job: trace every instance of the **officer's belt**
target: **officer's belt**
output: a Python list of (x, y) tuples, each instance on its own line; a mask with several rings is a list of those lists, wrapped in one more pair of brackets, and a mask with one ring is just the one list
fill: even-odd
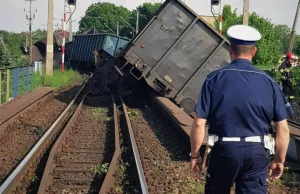
[(242, 137), (244, 138), (238, 137), (219, 137), (215, 135), (209, 135), (208, 138), (208, 144), (206, 145), (213, 147), (216, 142), (221, 142), (219, 141), (228, 142), (239, 142), (242, 140), (244, 140), (246, 142), (252, 142), (263, 143), (265, 148), (267, 149), (270, 156), (273, 156), (275, 153), (275, 139), (271, 136), (273, 135), (256, 136)]
[(241, 142), (239, 141), (244, 140), (246, 142), (257, 142), (259, 143), (263, 141), (263, 136), (256, 136), (242, 137), (244, 138), (238, 137), (219, 137), (215, 135), (211, 135), (213, 136), (209, 136), (209, 145), (210, 143), (214, 144), (214, 143), (219, 141), (228, 142)]

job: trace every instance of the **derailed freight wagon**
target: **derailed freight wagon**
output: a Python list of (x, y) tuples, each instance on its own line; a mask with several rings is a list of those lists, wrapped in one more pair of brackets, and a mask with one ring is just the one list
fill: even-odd
[(109, 57), (104, 51), (100, 52), (108, 61), (114, 60), (113, 64), (118, 72), (122, 75), (119, 81), (119, 91), (121, 95), (128, 95), (132, 93), (136, 87), (131, 78), (137, 80), (144, 79), (148, 85), (162, 95), (171, 99), (188, 113), (192, 113), (202, 86), (202, 85), (209, 73), (222, 67), (230, 63), (229, 50), (229, 42), (187, 6), (178, 0), (166, 0), (164, 3), (144, 29), (129, 43), (118, 58), (114, 59)]
[(77, 35), (73, 37), (72, 46), (72, 50), (70, 58), (71, 63), (74, 64), (83, 63), (84, 65), (93, 64), (94, 64), (95, 60), (94, 51), (101, 49), (105, 50), (108, 53), (112, 56), (114, 56), (119, 47), (123, 47), (131, 40), (126, 38), (110, 34), (104, 33), (99, 33), (99, 34)]

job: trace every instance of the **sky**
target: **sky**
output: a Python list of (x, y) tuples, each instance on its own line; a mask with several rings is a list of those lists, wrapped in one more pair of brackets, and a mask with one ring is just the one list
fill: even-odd
[[(291, 27), (293, 23), (296, 11), (298, 0), (250, 0), (250, 12), (255, 12), (264, 17), (271, 19), (272, 22), (276, 24), (286, 24)], [(28, 23), (26, 19), (26, 13), (23, 9), (29, 10), (29, 4), (28, 0), (0, 0), (0, 30), (5, 30), (13, 32), (17, 32), (26, 31), (28, 28)], [(130, 10), (134, 9), (139, 5), (145, 2), (160, 2), (163, 0), (77, 0), (77, 8), (73, 16), (73, 30), (77, 32), (79, 24), (78, 22), (80, 17), (84, 15), (85, 11), (91, 3), (102, 2), (109, 2), (126, 7)], [(36, 10), (33, 31), (39, 28), (43, 29), (47, 29), (48, 5), (48, 0), (33, 0), (33, 10)], [(182, 0), (199, 15), (205, 15), (209, 16), (212, 15), (210, 5), (211, 0)], [(54, 0), (54, 17), (55, 19), (54, 24), (56, 25), (55, 29), (59, 28), (61, 29), (64, 5), (64, 0)], [(222, 4), (230, 4), (234, 10), (236, 7), (238, 13), (242, 13), (243, 7), (243, 0), (222, 0)], [(296, 33), (300, 34), (300, 19), (296, 29)]]

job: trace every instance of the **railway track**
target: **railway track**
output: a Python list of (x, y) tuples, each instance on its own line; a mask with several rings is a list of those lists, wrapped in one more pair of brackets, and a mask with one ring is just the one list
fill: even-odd
[(294, 121), (289, 120), (288, 123), (289, 125), (298, 129), (300, 129), (300, 124)]
[(56, 91), (50, 88), (41, 88), (25, 95), (21, 98), (12, 100), (1, 107), (0, 126), (0, 158), (1, 162), (0, 169), (0, 186), (8, 176), (44, 134), (51, 126), (72, 100), (74, 97), (82, 87), (82, 82), (86, 79), (84, 75), (81, 79), (77, 80), (69, 86), (60, 89)]
[(100, 97), (88, 97), (85, 95), (73, 116), (56, 142), (50, 153), (38, 193), (63, 193), (67, 192), (72, 193), (99, 193), (114, 154), (115, 147), (114, 143), (115, 139), (118, 139), (118, 133), (115, 133), (115, 127), (114, 122), (117, 118), (114, 101), (108, 93)]
[[(78, 99), (82, 98), (82, 93), (87, 90), (86, 85), (83, 85), (69, 104), (59, 116), (52, 124), (42, 135), (37, 141), (31, 148), (28, 152), (18, 163), (12, 170), (11, 172), (5, 179), (1, 184), (0, 189), (0, 193), (26, 193), (26, 190), (32, 180), (33, 175), (34, 177), (34, 172), (46, 151), (50, 146), (70, 117), (73, 114), (74, 110), (78, 104)], [(19, 142), (20, 145), (23, 142)]]
[[(151, 102), (150, 97), (143, 96), (140, 100), (136, 99), (126, 103), (122, 102), (122, 109), (125, 110), (124, 114), (126, 119), (126, 123), (131, 123), (128, 126), (128, 136), (130, 139), (130, 144), (133, 151), (136, 171), (140, 188), (140, 192), (127, 192), (130, 193), (156, 194), (179, 193), (200, 193), (203, 188), (198, 181), (189, 172), (189, 158), (187, 153), (189, 153), (189, 143), (183, 138), (182, 133), (176, 130), (170, 118), (166, 117), (159, 112)], [(118, 194), (123, 192), (112, 192), (110, 193)]]
[[(28, 188), (28, 182), (32, 182), (32, 177), (37, 166), (48, 148), (52, 146), (43, 174), (41, 182), (39, 186), (38, 193), (62, 193), (70, 191), (72, 193), (108, 193), (111, 189), (115, 180), (115, 174), (119, 167), (119, 162), (121, 153), (120, 148), (119, 136), (121, 124), (120, 125), (118, 115), (122, 114), (125, 116), (127, 129), (131, 128), (130, 122), (125, 105), (123, 103), (123, 113), (117, 113), (117, 107), (114, 99), (112, 95), (107, 93), (103, 96), (99, 97), (92, 97), (88, 96), (84, 85), (72, 101), (60, 116), (34, 146), (3, 183), (0, 187), (0, 193), (26, 193)], [(143, 179), (142, 167), (138, 162), (139, 179)], [(134, 150), (136, 162), (139, 158)], [(146, 187), (145, 183), (142, 188)]]
[[(135, 189), (144, 193), (148, 193), (147, 184), (144, 177), (143, 170), (139, 156), (126, 106), (122, 98), (118, 99), (121, 108), (117, 112), (117, 106), (114, 98), (111, 94), (111, 100), (108, 99), (108, 95), (91, 99), (84, 108), (84, 98), (78, 108), (52, 149), (46, 167), (38, 193), (98, 193), (102, 194), (106, 193), (110, 193), (115, 182), (115, 175), (120, 166), (119, 160), (121, 155), (120, 148), (120, 137), (119, 135), (121, 128), (126, 128), (129, 135), (128, 141), (130, 142), (134, 159), (135, 166), (135, 170), (137, 170), (139, 186)], [(93, 105), (94, 108), (88, 108), (88, 104)], [(125, 122), (123, 124), (119, 123), (122, 118)], [(97, 106), (97, 102), (100, 102)]]

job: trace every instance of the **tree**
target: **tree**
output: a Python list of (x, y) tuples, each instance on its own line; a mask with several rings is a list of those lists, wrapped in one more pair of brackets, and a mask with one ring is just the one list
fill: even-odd
[[(117, 21), (121, 22), (122, 20), (118, 17), (120, 17), (127, 22), (129, 21), (128, 19), (130, 15), (130, 11), (122, 6), (116, 6), (115, 4), (104, 2), (105, 3), (100, 3), (92, 4), (87, 10), (85, 15), (81, 20), (79, 23), (79, 31), (82, 32), (89, 29), (90, 28), (94, 27), (99, 31), (105, 32), (114, 33), (116, 34), (117, 30)], [(120, 25), (120, 36), (125, 36), (130, 37), (129, 33), (132, 31), (128, 31), (128, 27), (124, 27)]]
[(299, 56), (300, 54), (300, 36), (299, 35), (295, 35), (294, 41), (293, 50), (294, 53)]
[(46, 30), (38, 29), (32, 33), (32, 41), (34, 45), (37, 41), (38, 41), (46, 37), (47, 36), (47, 32)]
[[(231, 6), (229, 5), (225, 5), (223, 8), (223, 14), (222, 12), (223, 21), (222, 25), (223, 37), (224, 35), (227, 39), (228, 38), (227, 31), (230, 26), (237, 24), (241, 24), (243, 19), (241, 15), (239, 17), (237, 14), (235, 9), (232, 13)], [(217, 27), (219, 26), (217, 22), (216, 20), (214, 26)]]
[[(261, 33), (262, 37), (260, 41), (255, 45), (258, 47), (258, 51), (256, 55), (253, 60), (254, 65), (272, 66), (278, 63), (278, 60), (282, 50), (281, 36), (276, 31), (273, 24), (269, 20), (262, 17), (257, 14), (258, 13), (252, 12), (249, 18), (249, 26), (253, 26), (255, 28)], [(223, 22), (224, 36), (228, 39), (227, 30), (230, 26), (237, 24), (242, 24), (242, 15), (237, 15), (236, 12), (231, 10), (231, 6), (225, 5), (223, 8)]]
[(282, 53), (282, 44), (280, 38), (276, 32), (274, 28), (274, 26), (269, 20), (259, 16), (259, 15), (254, 12), (250, 15), (249, 22), (249, 24), (256, 28), (261, 34), (262, 35), (262, 39), (257, 43), (258, 51), (256, 55), (253, 60), (253, 63), (256, 65), (273, 66), (277, 64), (279, 58)]
[(11, 56), (9, 51), (6, 46), (3, 39), (2, 35), (0, 35), (0, 65), (6, 65), (4, 66), (11, 65), (12, 63)]
[(163, 3), (143, 3), (142, 5), (138, 6), (135, 10), (131, 12), (130, 20), (130, 24), (133, 26), (136, 26), (136, 10), (139, 12), (139, 31), (144, 28), (147, 24), (152, 18), (155, 14), (162, 4)]
[(278, 35), (281, 42), (282, 49), (281, 47), (281, 49), (282, 53), (286, 53), (288, 48), (289, 41), (291, 30), (287, 25), (285, 25), (279, 24), (274, 27), (275, 31)]

